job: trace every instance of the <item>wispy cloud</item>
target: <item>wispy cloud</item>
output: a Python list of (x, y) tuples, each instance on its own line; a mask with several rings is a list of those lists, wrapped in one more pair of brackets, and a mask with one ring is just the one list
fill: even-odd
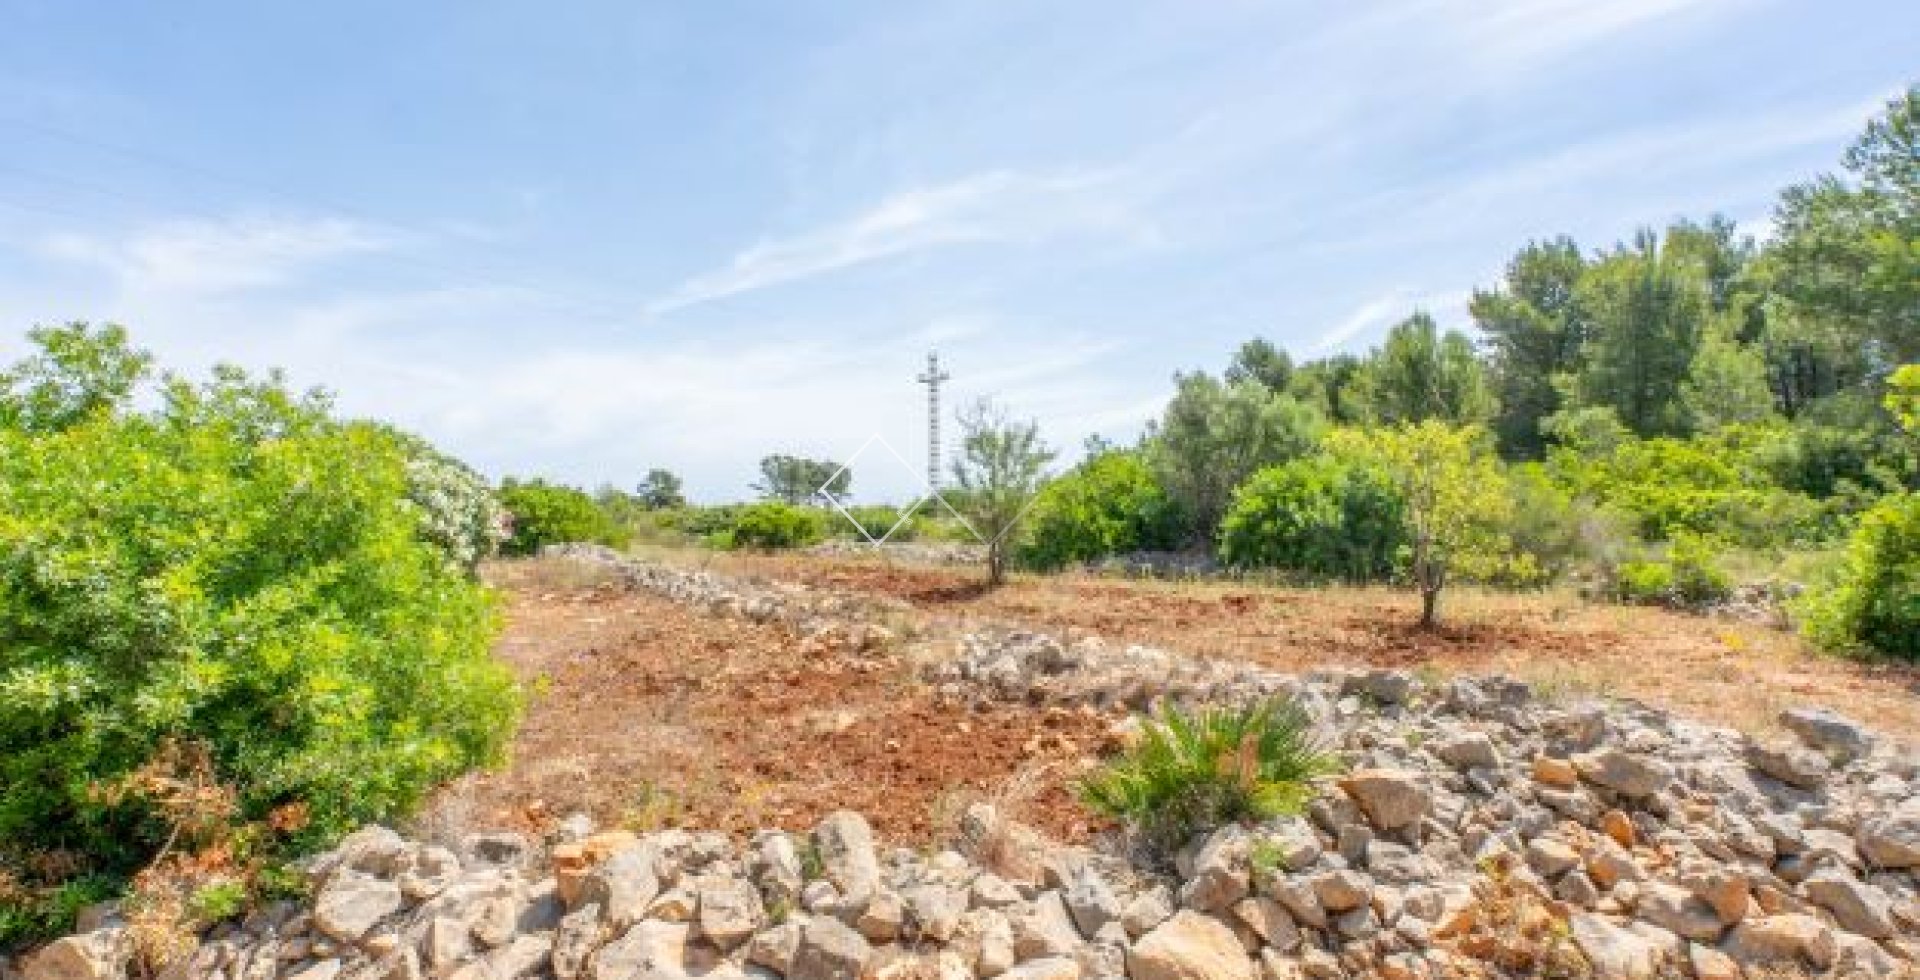
[(1483, 0), (1446, 0), (1425, 5), (1443, 28), (1450, 27), (1454, 45), (1474, 63), (1497, 69), (1528, 67), (1554, 57), (1637, 30), (1666, 24), (1686, 16), (1715, 16), (1727, 13), (1749, 0)]
[(1367, 300), (1321, 334), (1312, 345), (1312, 353), (1325, 354), (1344, 346), (1370, 331), (1410, 315), (1417, 310), (1426, 311), (1444, 324), (1458, 314), (1470, 297), (1469, 290), (1424, 293), (1397, 287)]
[(228, 220), (180, 220), (148, 227), (125, 237), (67, 232), (51, 235), (41, 243), (41, 252), (50, 257), (96, 266), (115, 275), (120, 289), (132, 293), (210, 294), (282, 285), (320, 262), (392, 248), (393, 235), (357, 222), (334, 218), (302, 219), (254, 216)]
[(1089, 170), (1042, 174), (1001, 170), (973, 175), (949, 183), (897, 192), (850, 219), (789, 237), (767, 239), (739, 253), (724, 268), (690, 279), (648, 308), (655, 315), (928, 249), (971, 243), (998, 242), (1032, 243), (1079, 230), (1124, 228), (1131, 220), (1125, 211), (1097, 193), (1105, 177)]

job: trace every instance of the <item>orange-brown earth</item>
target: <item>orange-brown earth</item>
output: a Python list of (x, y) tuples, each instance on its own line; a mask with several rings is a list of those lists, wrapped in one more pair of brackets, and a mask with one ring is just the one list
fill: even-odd
[(581, 569), (549, 561), (496, 565), (491, 574), (507, 595), (507, 629), (497, 651), (526, 684), (530, 699), (506, 769), (472, 777), (441, 792), (428, 818), (485, 826), (533, 825), (576, 811), (588, 812), (603, 826), (745, 830), (763, 827), (808, 829), (833, 809), (858, 809), (887, 840), (933, 841), (969, 798), (999, 798), (1018, 785), (1021, 818), (1059, 840), (1085, 839), (1094, 827), (1066, 788), (1072, 773), (1100, 748), (1113, 718), (1087, 712), (943, 703), (888, 649), (856, 650), (794, 635), (787, 627), (718, 617), (667, 600), (612, 588)]
[(666, 560), (711, 562), (720, 571), (800, 582), (817, 588), (899, 597), (929, 616), (957, 625), (986, 620), (1022, 623), (1068, 633), (1084, 630), (1116, 641), (1146, 643), (1202, 657), (1231, 657), (1293, 671), (1333, 666), (1381, 666), (1440, 673), (1500, 671), (1528, 679), (1549, 693), (1592, 693), (1628, 696), (1751, 732), (1770, 731), (1781, 707), (1806, 704), (1828, 705), (1888, 732), (1920, 741), (1920, 669), (1869, 665), (1812, 653), (1794, 634), (1771, 626), (1652, 608), (1597, 604), (1563, 593), (1518, 594), (1452, 590), (1442, 598), (1443, 629), (1419, 630), (1417, 597), (1386, 588), (1290, 588), (1242, 583), (1133, 580), (1082, 575), (1017, 576), (1000, 590), (983, 590), (977, 569), (908, 565), (877, 556), (727, 555), (717, 559), (667, 551)]

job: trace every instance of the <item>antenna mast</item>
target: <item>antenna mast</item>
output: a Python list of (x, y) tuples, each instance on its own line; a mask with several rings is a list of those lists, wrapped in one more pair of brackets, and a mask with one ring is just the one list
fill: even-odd
[(918, 382), (928, 386), (928, 483), (930, 491), (937, 491), (940, 484), (940, 460), (941, 450), (940, 435), (939, 392), (941, 384), (950, 379), (950, 375), (940, 369), (937, 351), (929, 351), (927, 358), (927, 370), (916, 378)]

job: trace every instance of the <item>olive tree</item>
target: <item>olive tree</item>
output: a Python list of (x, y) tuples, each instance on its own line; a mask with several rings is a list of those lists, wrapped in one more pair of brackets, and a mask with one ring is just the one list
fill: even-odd
[(1408, 546), (1407, 575), (1422, 595), (1421, 627), (1430, 628), (1437, 624), (1439, 595), (1454, 573), (1483, 579), (1512, 568), (1516, 559), (1505, 529), (1512, 512), (1512, 499), (1486, 430), (1478, 426), (1454, 426), (1432, 420), (1393, 427), (1335, 432), (1334, 450), (1374, 464), (1398, 484), (1403, 500)]
[(948, 496), (968, 523), (987, 543), (988, 584), (996, 586), (1003, 582), (1009, 555), (1016, 542), (1018, 527), (1042, 485), (1044, 469), (1056, 454), (1042, 443), (1036, 422), (1014, 420), (988, 400), (982, 400), (959, 415), (962, 433), (961, 454), (952, 465), (953, 486)]

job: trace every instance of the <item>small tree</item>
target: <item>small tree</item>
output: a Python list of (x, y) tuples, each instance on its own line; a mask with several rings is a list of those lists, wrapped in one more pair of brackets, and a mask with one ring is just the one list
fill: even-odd
[(783, 454), (774, 454), (761, 459), (759, 466), (762, 479), (752, 487), (768, 499), (776, 499), (795, 505), (806, 503), (823, 489), (837, 497), (844, 498), (850, 493), (852, 470), (830, 460), (818, 460)]
[(989, 585), (997, 586), (1004, 581), (1007, 560), (1022, 518), (1041, 486), (1043, 470), (1056, 454), (1041, 443), (1036, 422), (1015, 422), (985, 399), (959, 415), (963, 435), (961, 456), (953, 462), (954, 491), (951, 496), (975, 531), (987, 540)]
[(1515, 560), (1504, 527), (1513, 505), (1485, 430), (1477, 426), (1457, 427), (1431, 420), (1420, 423), (1373, 430), (1344, 430), (1336, 434), (1336, 449), (1371, 461), (1398, 482), (1405, 506), (1408, 542), (1407, 574), (1422, 596), (1421, 626), (1428, 629), (1436, 624), (1439, 596), (1453, 573), (1485, 578), (1509, 569)]
[(680, 477), (665, 468), (653, 468), (648, 471), (645, 477), (636, 488), (636, 495), (645, 508), (655, 510), (684, 506), (686, 502)]

